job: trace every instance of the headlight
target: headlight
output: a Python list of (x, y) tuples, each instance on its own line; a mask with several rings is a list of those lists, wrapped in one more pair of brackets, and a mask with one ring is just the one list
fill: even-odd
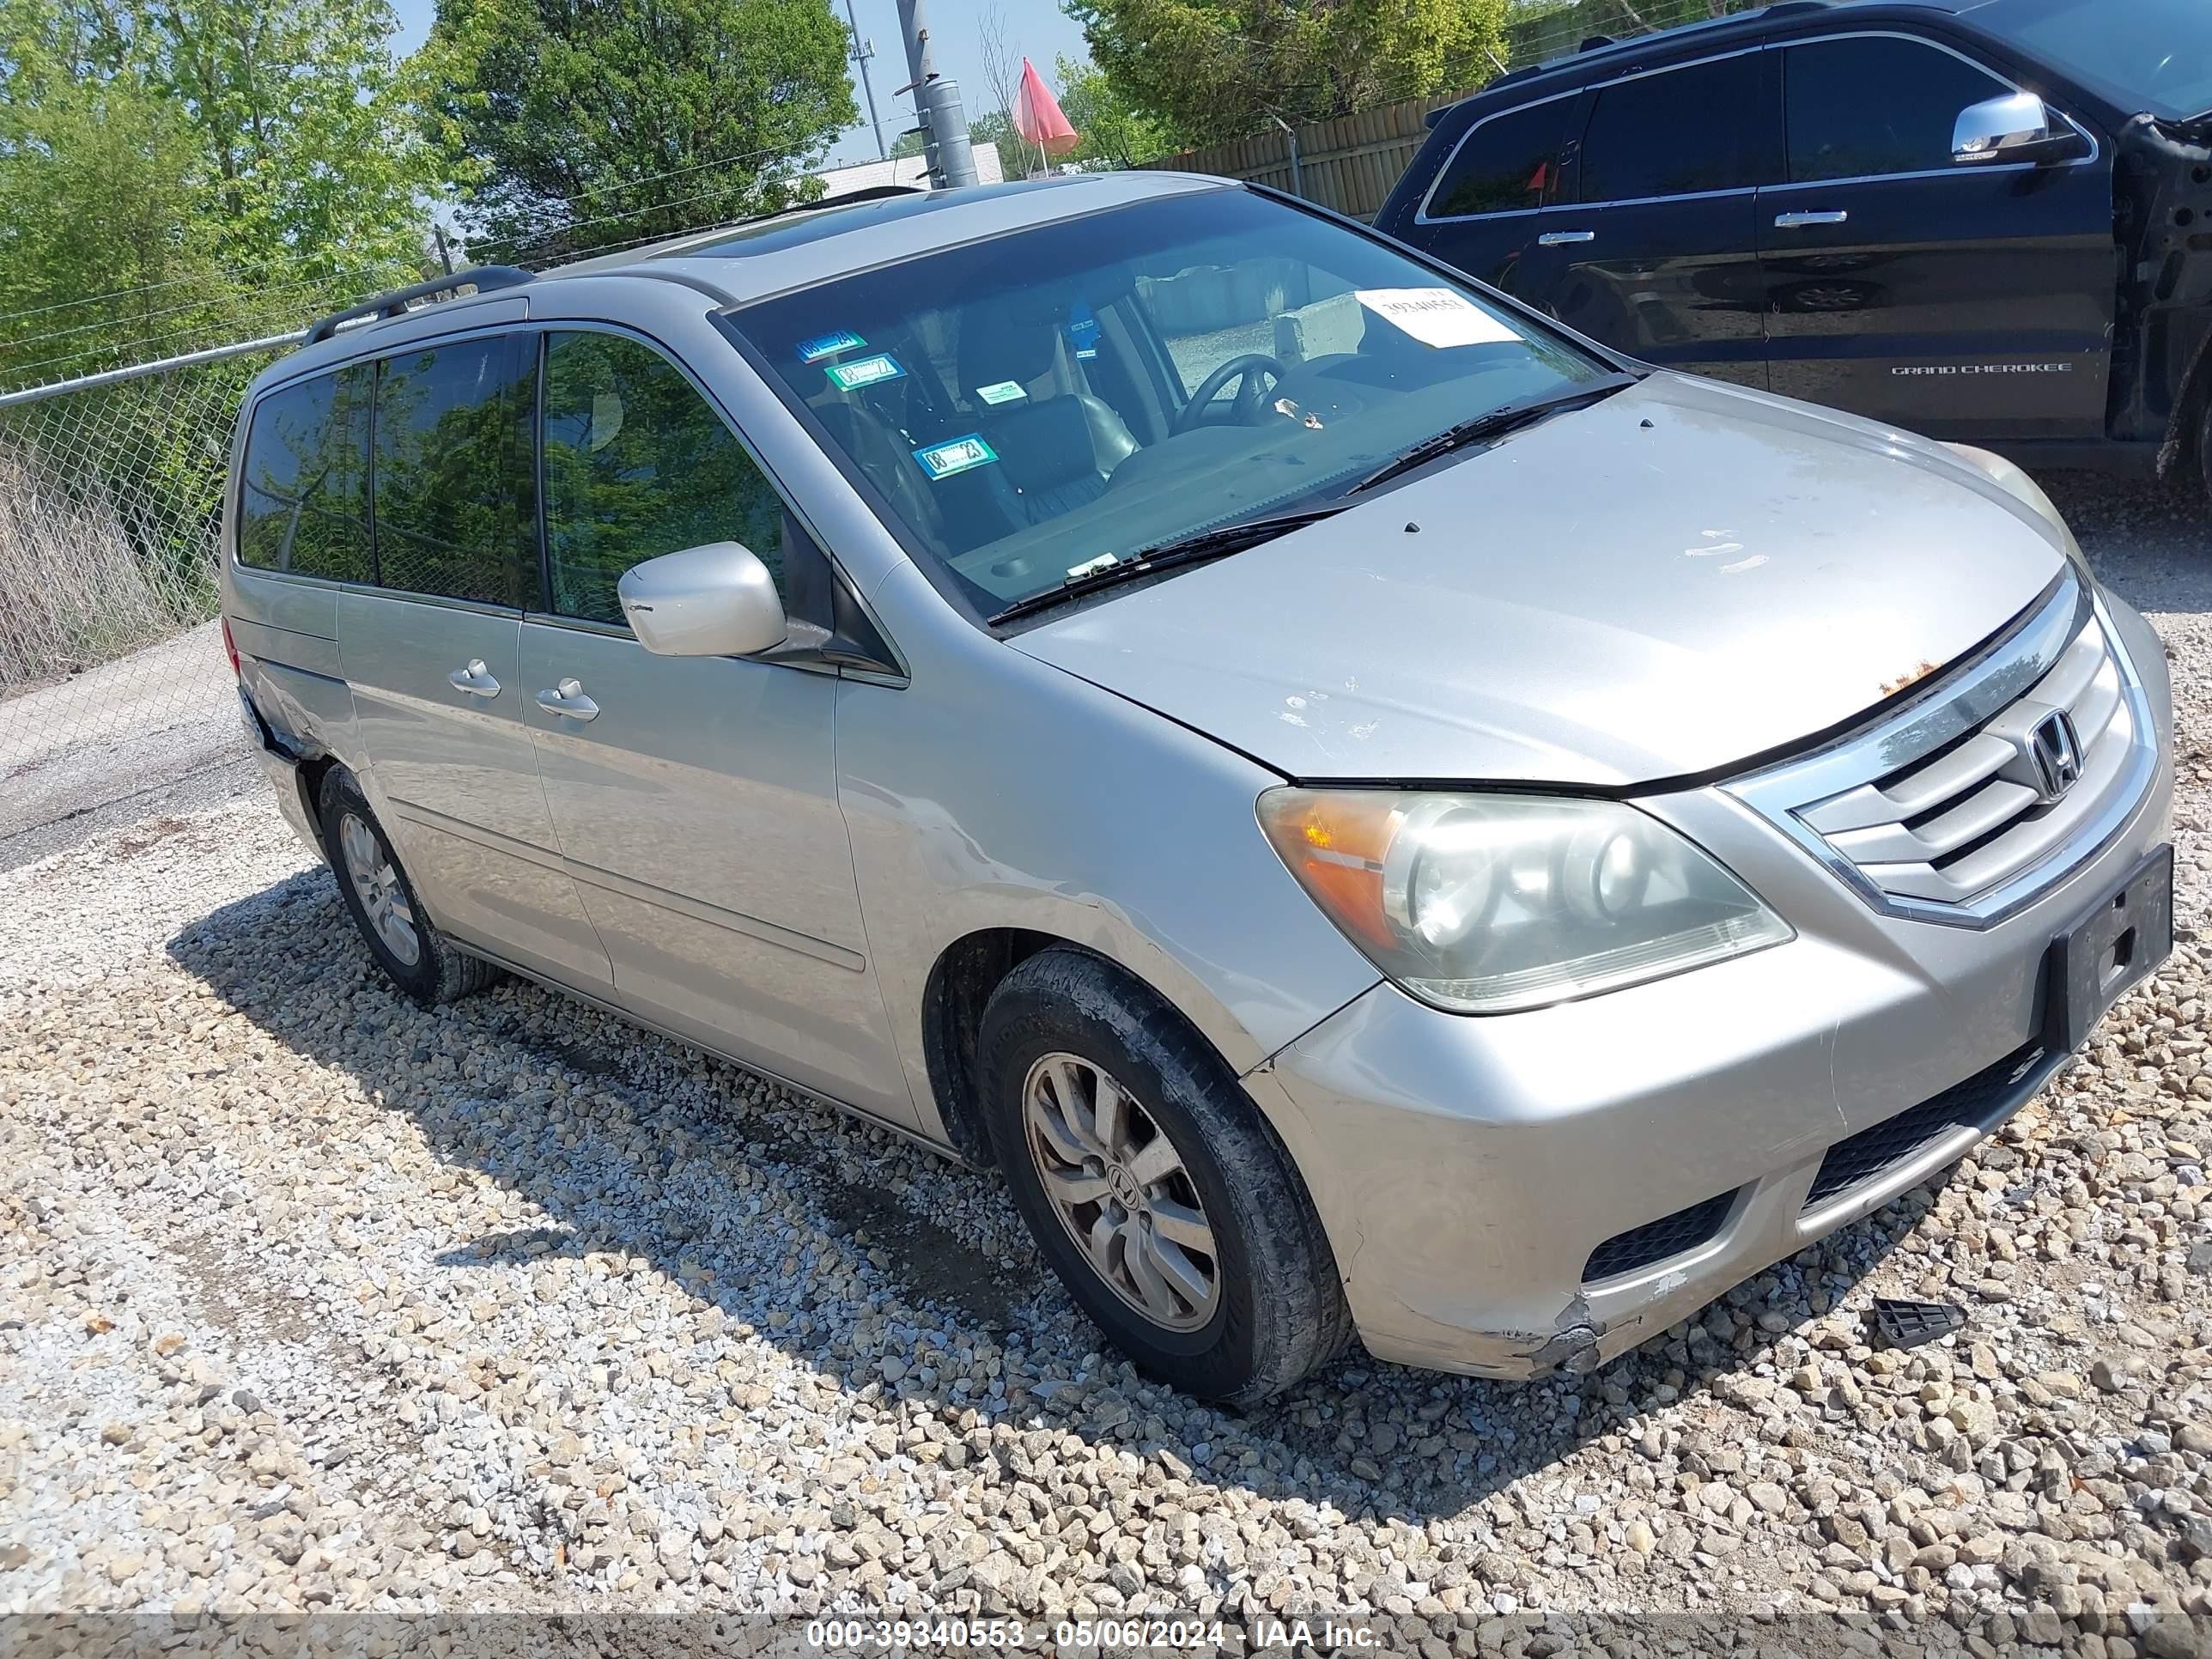
[(1259, 798), (1259, 820), (1273, 847), (1320, 908), (1392, 981), (1437, 1008), (1480, 1014), (1522, 1010), (1612, 990), (1757, 951), (1790, 939), (1793, 931), (1712, 858), (1648, 815), (1624, 804), (1596, 799), (1280, 787)]

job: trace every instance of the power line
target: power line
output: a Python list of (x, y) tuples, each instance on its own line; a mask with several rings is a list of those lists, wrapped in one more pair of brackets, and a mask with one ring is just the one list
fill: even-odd
[[(74, 307), (83, 306), (193, 283), (204, 283), (213, 276), (246, 277), (267, 267), (238, 265), (212, 269), (120, 290), (113, 290), (7, 313), (0, 313), (0, 323)], [(331, 272), (330, 280), (367, 274), (406, 263), (403, 260), (391, 260), (379, 264)], [(307, 263), (305, 259), (295, 261), (295, 264)]]
[[(0, 352), (11, 351), (50, 340), (115, 326), (111, 320), (104, 319), (45, 332), (0, 341)], [(325, 276), (301, 278), (289, 282), (261, 285), (255, 290), (256, 297), (296, 289), (324, 286), (340, 279), (340, 273)], [(141, 325), (157, 318), (218, 304), (220, 301), (199, 299), (135, 315), (131, 321)]]

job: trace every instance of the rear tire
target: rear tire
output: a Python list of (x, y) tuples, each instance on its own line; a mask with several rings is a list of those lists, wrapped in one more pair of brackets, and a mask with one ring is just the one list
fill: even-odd
[(385, 833), (352, 775), (343, 767), (332, 767), (322, 784), (319, 813), (323, 838), (343, 900), (374, 959), (396, 988), (425, 1007), (450, 1002), (485, 987), (499, 977), (500, 969), (457, 950), (430, 921)]
[(1230, 1069), (1168, 1005), (1108, 963), (1073, 949), (1050, 949), (1020, 963), (991, 995), (981, 1024), (978, 1072), (993, 1148), (1015, 1201), (1040, 1249), (1079, 1304), (1144, 1371), (1200, 1398), (1249, 1407), (1289, 1389), (1340, 1350), (1352, 1329), (1336, 1265), (1312, 1203), (1284, 1150)]

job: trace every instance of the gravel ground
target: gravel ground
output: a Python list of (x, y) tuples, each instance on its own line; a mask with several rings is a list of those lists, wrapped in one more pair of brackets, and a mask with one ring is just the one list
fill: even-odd
[[(2062, 491), (2100, 565), (2166, 638), (2181, 705), (2180, 948), (2162, 974), (2108, 1020), (2076, 1068), (1949, 1176), (1774, 1270), (1596, 1376), (1512, 1389), (1349, 1360), (1267, 1410), (1229, 1416), (1147, 1384), (1111, 1358), (1044, 1273), (997, 1184), (549, 994), (516, 983), (434, 1014), (394, 997), (351, 936), (332, 887), (261, 798), (151, 817), (0, 877), (0, 1610), (333, 1608), (1089, 1613), (1150, 1608), (1237, 1620), (1326, 1612), (1401, 1619), (1436, 1652), (1485, 1636), (1545, 1656), (1590, 1638), (1627, 1650), (1622, 1614), (1711, 1617), (1710, 1645), (1858, 1625), (1941, 1651), (2027, 1643), (2127, 1659), (2212, 1653), (2212, 1070), (2207, 1070), (2205, 911), (2212, 882), (2212, 552), (2201, 516), (2086, 485)], [(1962, 1334), (1907, 1354), (1870, 1349), (1863, 1333), (1874, 1294), (1959, 1301), (1972, 1318)]]

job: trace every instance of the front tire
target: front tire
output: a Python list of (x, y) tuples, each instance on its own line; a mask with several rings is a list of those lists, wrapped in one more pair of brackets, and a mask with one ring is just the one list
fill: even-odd
[(1249, 1407), (1290, 1388), (1341, 1349), (1352, 1329), (1336, 1266), (1310, 1200), (1282, 1147), (1228, 1067), (1169, 1006), (1106, 962), (1073, 949), (1048, 949), (1020, 963), (992, 994), (982, 1020), (978, 1060), (992, 1146), (1016, 1203), (1039, 1247), (1076, 1302), (1143, 1370), (1198, 1397)]
[(456, 949), (430, 921), (387, 838), (351, 773), (335, 766), (323, 781), (319, 811), (324, 841), (343, 900), (377, 964), (398, 989), (425, 1007), (449, 1002), (487, 986), (498, 977), (498, 969)]

